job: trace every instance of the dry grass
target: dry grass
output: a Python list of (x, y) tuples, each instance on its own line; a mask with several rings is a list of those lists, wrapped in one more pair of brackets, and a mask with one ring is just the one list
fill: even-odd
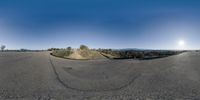
[(88, 49), (72, 49), (71, 51), (64, 49), (60, 49), (62, 50), (57, 50), (53, 51), (52, 55), (53, 53), (54, 56), (70, 59), (95, 59), (104, 58), (104, 56), (102, 55), (97, 51), (92, 50)]

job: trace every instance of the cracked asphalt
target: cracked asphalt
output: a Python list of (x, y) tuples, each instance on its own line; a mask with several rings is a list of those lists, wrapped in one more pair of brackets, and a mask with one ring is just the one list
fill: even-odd
[(75, 60), (63, 59), (50, 56), (49, 52), (0, 52), (0, 100), (200, 100), (200, 52), (188, 52), (164, 58), (157, 59), (151, 60), (110, 60), (106, 59), (88, 60)]

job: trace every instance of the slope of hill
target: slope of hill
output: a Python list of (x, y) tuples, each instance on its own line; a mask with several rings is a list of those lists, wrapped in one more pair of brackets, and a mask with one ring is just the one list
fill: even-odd
[(52, 55), (63, 58), (71, 59), (75, 59), (79, 60), (78, 59), (82, 60), (93, 59), (99, 59), (106, 58), (97, 51), (87, 49), (83, 50), (79, 49), (71, 49), (70, 51), (66, 49), (61, 49), (63, 50), (57, 50), (53, 51)]

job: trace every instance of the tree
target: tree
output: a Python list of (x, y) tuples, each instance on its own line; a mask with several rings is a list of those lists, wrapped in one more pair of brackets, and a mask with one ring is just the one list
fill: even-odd
[(80, 49), (83, 50), (88, 50), (89, 48), (85, 45), (80, 45)]
[(67, 47), (67, 50), (71, 51), (73, 49), (71, 47)]
[(1, 49), (2, 51), (7, 47), (5, 45), (1, 45)]

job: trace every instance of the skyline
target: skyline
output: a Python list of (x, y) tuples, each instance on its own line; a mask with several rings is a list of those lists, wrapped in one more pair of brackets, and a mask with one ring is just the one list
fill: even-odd
[(31, 49), (45, 49), (54, 47), (57, 48), (65, 48), (69, 46), (74, 47), (79, 47), (79, 45), (84, 44), (92, 48), (112, 48), (116, 49), (127, 48), (152, 49), (200, 49), (200, 33), (199, 35), (200, 27), (200, 1), (178, 0), (151, 0), (153, 1), (145, 0), (91, 0), (50, 0), (47, 2), (44, 0), (21, 0), (17, 1), (13, 0), (2, 0), (0, 3), (0, 44), (6, 45), (8, 49), (18, 49), (22, 48)]

